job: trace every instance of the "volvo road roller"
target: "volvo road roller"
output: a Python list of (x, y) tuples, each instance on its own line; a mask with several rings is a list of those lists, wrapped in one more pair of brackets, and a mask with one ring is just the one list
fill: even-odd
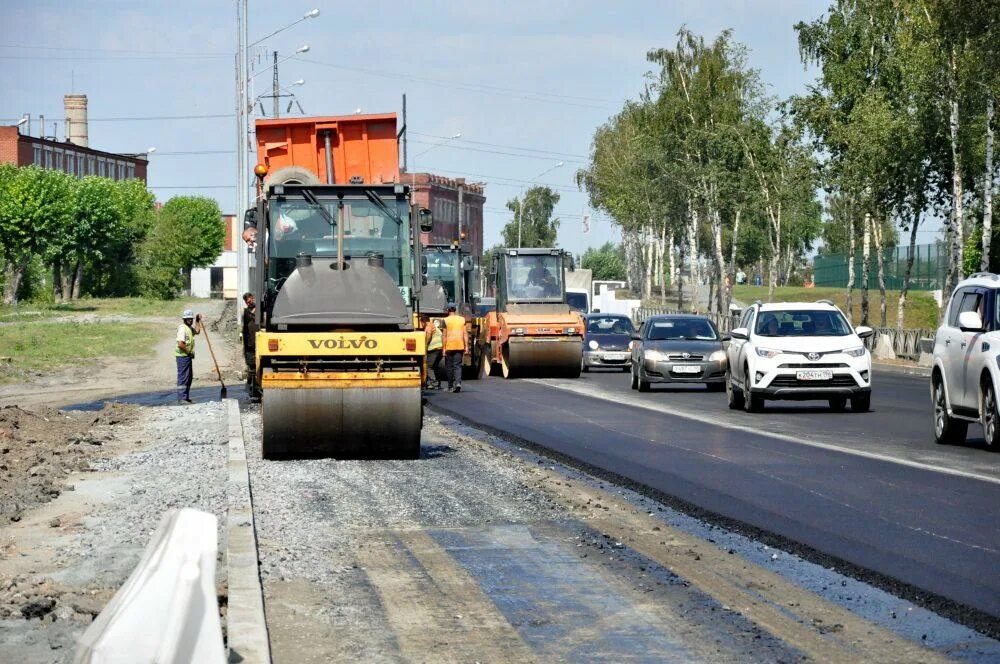
[(482, 370), (483, 374), (502, 374), (505, 378), (557, 376), (577, 378), (581, 371), (584, 327), (581, 316), (567, 304), (564, 274), (564, 251), (557, 249), (502, 249), (494, 254), (491, 272), (495, 280), (496, 309), (487, 314), (483, 332), (485, 349)]
[(262, 402), (263, 457), (415, 458), (419, 455), (422, 408), (420, 389), (425, 347), (423, 331), (415, 326), (415, 310), (422, 284), (419, 232), (430, 228), (430, 211), (413, 208), (409, 186), (399, 183), (395, 114), (257, 120), (258, 203), (247, 215), (244, 237), (252, 243), (251, 290), (257, 297), (256, 384)]

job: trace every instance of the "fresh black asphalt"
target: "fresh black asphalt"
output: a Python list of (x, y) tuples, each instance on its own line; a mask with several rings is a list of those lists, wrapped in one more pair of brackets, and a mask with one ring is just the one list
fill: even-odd
[[(584, 396), (555, 387), (567, 381), (467, 381), (460, 394), (432, 393), (429, 397), (431, 407), (549, 450), (707, 512), (802, 545), (821, 554), (971, 608), (987, 617), (1000, 618), (1000, 484), (792, 442), (788, 436), (860, 449), (872, 449), (879, 454), (997, 477), (1000, 454), (982, 448), (977, 427), (971, 427), (968, 446), (942, 448), (932, 442), (927, 378), (884, 373), (876, 376), (872, 413), (834, 413), (814, 403), (770, 404), (762, 415), (728, 411), (724, 393), (709, 393), (698, 387), (660, 388), (642, 396), (628, 388), (628, 374), (590, 373), (574, 384), (591, 390), (595, 396)], [(624, 398), (667, 404), (674, 409), (718, 417), (718, 425), (621, 403)]]

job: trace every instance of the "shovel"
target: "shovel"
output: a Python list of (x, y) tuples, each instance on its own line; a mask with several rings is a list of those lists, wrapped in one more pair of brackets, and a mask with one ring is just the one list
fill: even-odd
[(220, 384), (221, 384), (220, 397), (222, 399), (226, 398), (227, 394), (227, 388), (222, 377), (207, 330), (203, 322), (202, 328), (215, 368)]

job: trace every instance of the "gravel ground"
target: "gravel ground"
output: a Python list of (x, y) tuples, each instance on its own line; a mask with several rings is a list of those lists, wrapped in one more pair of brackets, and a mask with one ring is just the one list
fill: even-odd
[[(220, 402), (208, 402), (185, 407), (141, 408), (135, 426), (116, 429), (113, 441), (106, 442), (107, 456), (90, 461), (91, 472), (69, 478), (75, 489), (46, 507), (51, 511), (65, 507), (67, 521), (60, 523), (58, 515), (48, 524), (56, 555), (43, 557), (26, 570), (21, 560), (31, 560), (29, 553), (18, 550), (18, 541), (38, 543), (39, 531), (27, 532), (30, 511), (21, 524), (4, 532), (5, 553), (0, 562), (0, 660), (15, 662), (70, 662), (79, 635), (129, 575), (166, 509), (192, 506), (219, 516), (219, 547), (224, 552), (224, 519), (226, 510), (227, 436), (226, 410)], [(223, 598), (225, 571), (220, 552), (217, 578)], [(72, 518), (73, 509), (83, 510), (85, 516)], [(94, 501), (97, 509), (87, 509)]]
[(263, 580), (297, 578), (328, 584), (351, 567), (358, 550), (358, 541), (372, 531), (477, 526), (493, 523), (532, 523), (540, 518), (557, 519), (566, 514), (561, 506), (523, 484), (523, 474), (502, 452), (485, 445), (453, 447), (444, 441), (459, 440), (472, 443), (474, 439), (457, 435), (442, 425), (437, 417), (429, 416), (424, 422), (422, 455), (415, 472), (413, 461), (342, 461), (328, 460), (262, 461), (260, 448), (260, 411), (244, 415), (244, 436), (247, 449)]

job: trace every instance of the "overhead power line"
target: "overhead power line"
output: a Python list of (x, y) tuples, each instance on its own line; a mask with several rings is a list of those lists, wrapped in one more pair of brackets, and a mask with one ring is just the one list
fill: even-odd
[(568, 158), (587, 159), (586, 155), (573, 154), (535, 148), (530, 148), (485, 142), (462, 138), (458, 139), (415, 131), (411, 134), (436, 139), (448, 139), (453, 140), (458, 143), (468, 143), (477, 145), (530, 152), (554, 156), (558, 158)]
[[(452, 149), (483, 153), (534, 159), (548, 160), (552, 161), (553, 157), (536, 154), (523, 154), (465, 146), (454, 144), (444, 144), (436, 142), (413, 140), (412, 143), (422, 145), (428, 145), (442, 148), (443, 149)], [(566, 159), (562, 161), (581, 164), (587, 163), (581, 160)]]
[(203, 52), (167, 51), (149, 51), (137, 49), (116, 49), (85, 47), (60, 47), (20, 44), (0, 44), (0, 48), (57, 51), (63, 51), (126, 54), (179, 56), (220, 57), (232, 57), (232, 53), (220, 52)]
[[(184, 115), (162, 116), (134, 116), (112, 117), (100, 118), (102, 117), (88, 117), (88, 122), (116, 122), (139, 121), (191, 120), (216, 119), (230, 119), (234, 117), (234, 114), (204, 114), (200, 115)], [(0, 118), (0, 123), (16, 122), (22, 119), (21, 118)], [(61, 117), (60, 113), (54, 113), (45, 115), (54, 119)]]

